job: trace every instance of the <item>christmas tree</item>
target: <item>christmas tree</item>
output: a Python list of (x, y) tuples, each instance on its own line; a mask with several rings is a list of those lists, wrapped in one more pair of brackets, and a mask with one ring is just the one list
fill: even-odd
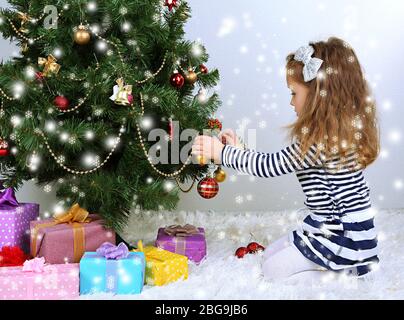
[(7, 186), (19, 188), (24, 180), (33, 179), (46, 193), (54, 189), (65, 210), (76, 203), (91, 212), (100, 214), (109, 226), (118, 231), (122, 230), (133, 207), (143, 210), (175, 209), (178, 200), (180, 184), (202, 178), (209, 168), (197, 164), (191, 157), (192, 136), (186, 141), (179, 141), (179, 148), (190, 146), (186, 161), (155, 163), (149, 151), (156, 143), (147, 139), (152, 129), (172, 130), (165, 137), (169, 146), (184, 129), (192, 128), (201, 134), (220, 104), (217, 94), (206, 97), (206, 90), (215, 87), (219, 78), (218, 71), (207, 69), (208, 54), (202, 44), (185, 40), (184, 25), (190, 17), (190, 8), (185, 0), (105, 0), (89, 1), (83, 0), (57, 1), (51, 7), (46, 0), (33, 1), (13, 0), (10, 8), (1, 9), (0, 30), (4, 37), (16, 41), (20, 48), (20, 54), (0, 66), (0, 160), (9, 173), (14, 168), (13, 174), (4, 182)]

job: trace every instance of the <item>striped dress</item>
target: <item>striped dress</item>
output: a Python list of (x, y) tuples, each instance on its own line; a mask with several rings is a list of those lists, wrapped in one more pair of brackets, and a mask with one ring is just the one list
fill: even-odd
[(344, 158), (335, 158), (326, 160), (323, 154), (315, 161), (316, 147), (312, 146), (302, 161), (297, 161), (302, 158), (298, 142), (276, 153), (270, 154), (241, 149), (227, 145), (222, 150), (222, 164), (241, 173), (263, 178), (277, 177), (295, 172), (306, 196), (305, 204), (309, 213), (297, 229), (290, 233), (290, 240), (306, 258), (327, 269), (356, 276), (361, 276), (371, 271), (379, 261), (378, 257), (377, 234), (374, 222), (374, 212), (371, 208), (369, 190), (362, 171), (357, 169), (354, 152)]

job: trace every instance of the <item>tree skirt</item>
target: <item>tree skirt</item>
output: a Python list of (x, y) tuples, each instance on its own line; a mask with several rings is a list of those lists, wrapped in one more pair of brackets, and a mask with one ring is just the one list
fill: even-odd
[(404, 234), (402, 230), (404, 223), (404, 210), (379, 210), (376, 216), (376, 225), (379, 232), (380, 258), (381, 262), (378, 270), (367, 277), (359, 280), (327, 274), (322, 280), (316, 282), (295, 278), (272, 282), (263, 279), (261, 270), (262, 254), (248, 255), (243, 259), (235, 258), (234, 253), (239, 246), (245, 246), (252, 241), (256, 241), (266, 246), (295, 228), (298, 222), (302, 220), (306, 214), (302, 212), (289, 211), (281, 212), (186, 212), (134, 213), (124, 235), (126, 240), (134, 244), (141, 238), (145, 244), (153, 244), (159, 227), (168, 225), (188, 223), (206, 228), (208, 255), (201, 265), (189, 264), (189, 279), (160, 287), (145, 286), (142, 294), (130, 296), (114, 296), (106, 294), (86, 296), (81, 296), (81, 299), (172, 299), (177, 300), (200, 299), (235, 299), (343, 299), (404, 299)]

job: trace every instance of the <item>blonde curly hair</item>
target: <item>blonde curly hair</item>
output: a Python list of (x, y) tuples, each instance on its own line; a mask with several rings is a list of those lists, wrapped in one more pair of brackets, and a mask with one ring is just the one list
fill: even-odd
[(338, 38), (333, 37), (325, 41), (309, 43), (314, 48), (315, 52), (313, 56), (324, 61), (316, 79), (306, 83), (303, 78), (303, 63), (295, 60), (295, 53), (288, 55), (286, 69), (288, 81), (292, 81), (305, 85), (309, 91), (303, 110), (295, 123), (287, 127), (290, 131), (290, 139), (299, 141), (303, 156), (305, 156), (312, 145), (319, 147), (316, 157), (322, 154), (327, 158), (345, 157), (355, 151), (357, 158), (357, 169), (367, 167), (377, 159), (380, 151), (380, 140), (375, 101), (371, 96), (371, 92), (356, 54), (352, 48), (344, 41)]

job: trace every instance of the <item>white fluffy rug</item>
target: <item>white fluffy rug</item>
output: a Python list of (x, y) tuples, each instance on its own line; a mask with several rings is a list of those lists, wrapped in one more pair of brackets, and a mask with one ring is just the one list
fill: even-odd
[(376, 223), (379, 231), (380, 255), (380, 269), (367, 279), (353, 280), (325, 278), (317, 283), (313, 283), (297, 279), (292, 279), (272, 283), (264, 280), (261, 273), (262, 255), (249, 255), (242, 259), (238, 259), (233, 255), (236, 249), (254, 240), (266, 246), (295, 228), (296, 224), (304, 218), (305, 213), (289, 212), (249, 212), (245, 213), (203, 212), (180, 212), (142, 213), (134, 214), (126, 231), (125, 240), (135, 243), (141, 238), (146, 245), (154, 242), (158, 228), (167, 225), (188, 223), (204, 227), (206, 231), (208, 250), (207, 259), (198, 266), (190, 264), (189, 279), (160, 287), (145, 286), (142, 294), (133, 296), (112, 296), (108, 295), (82, 296), (81, 299), (156, 299), (161, 300), (170, 299), (174, 300), (197, 299), (255, 299), (259, 300), (270, 299), (404, 299), (404, 233), (401, 232), (404, 227), (404, 210), (380, 210), (376, 216)]

